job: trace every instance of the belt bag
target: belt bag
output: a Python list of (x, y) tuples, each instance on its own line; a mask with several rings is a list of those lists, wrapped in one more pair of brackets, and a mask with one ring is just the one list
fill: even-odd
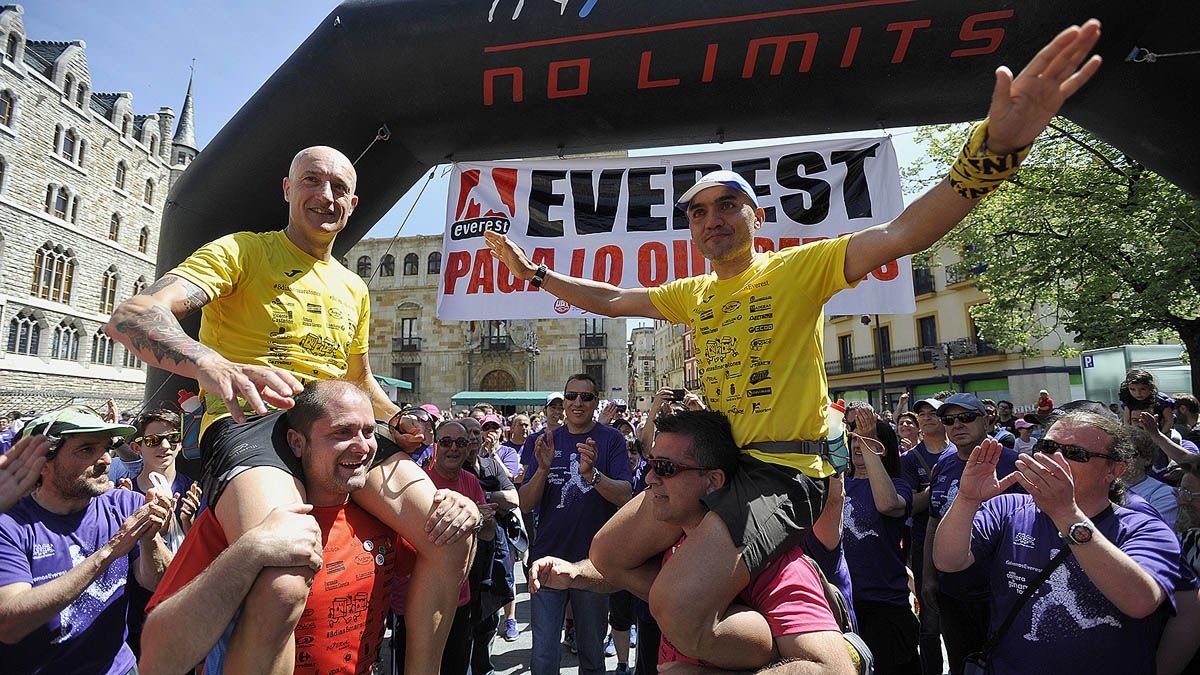
[(849, 455), (847, 446), (845, 442), (835, 444), (826, 439), (818, 440), (776, 441), (767, 441), (750, 443), (745, 447), (771, 454), (804, 454), (817, 455), (830, 464), (837, 473), (841, 473), (847, 469), (849, 464)]

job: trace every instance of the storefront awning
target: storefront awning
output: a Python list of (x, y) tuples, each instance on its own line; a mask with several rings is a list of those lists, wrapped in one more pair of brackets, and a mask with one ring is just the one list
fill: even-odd
[(376, 381), (383, 387), (394, 387), (405, 390), (412, 390), (412, 384), (405, 380), (378, 375), (373, 375)]
[(484, 391), (463, 391), (454, 395), (451, 400), (453, 404), (471, 407), (480, 402), (485, 402), (497, 405), (530, 405), (543, 406), (548, 396), (555, 392), (547, 391), (510, 391), (506, 392)]

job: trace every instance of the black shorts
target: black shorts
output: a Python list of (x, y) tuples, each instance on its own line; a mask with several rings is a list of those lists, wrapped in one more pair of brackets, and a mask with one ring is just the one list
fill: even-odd
[[(275, 467), (303, 482), (304, 476), (301, 460), (294, 454), (287, 442), (288, 425), (285, 411), (274, 411), (265, 415), (248, 417), (245, 423), (237, 423), (230, 417), (217, 420), (206, 429), (200, 441), (203, 465), (200, 481), (208, 506), (214, 508), (225, 488), (236, 476), (248, 469), (263, 466)], [(400, 450), (384, 433), (376, 433), (378, 448), (372, 464), (377, 465)]]
[(618, 591), (610, 594), (609, 611), (609, 624), (613, 631), (628, 631), (635, 622), (635, 617), (632, 605), (633, 595), (627, 591)]
[(732, 480), (719, 490), (703, 497), (702, 501), (709, 510), (718, 514), (728, 529), (733, 542), (739, 549), (753, 579), (776, 555), (798, 541), (799, 535), (811, 527), (823, 508), (828, 481), (807, 476), (797, 469), (764, 462), (742, 452), (739, 459), (738, 469)]
[(866, 601), (855, 602), (854, 609), (858, 624), (858, 632), (871, 650), (878, 672), (919, 674), (920, 670), (918, 651), (918, 621), (909, 606)]

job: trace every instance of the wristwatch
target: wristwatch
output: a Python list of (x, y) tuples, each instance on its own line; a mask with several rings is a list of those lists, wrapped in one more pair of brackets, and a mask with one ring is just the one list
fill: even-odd
[(548, 272), (548, 266), (542, 263), (537, 269), (534, 275), (529, 282), (532, 287), (537, 288), (541, 288), (542, 284), (543, 284)]
[(587, 481), (589, 486), (596, 486), (602, 480), (603, 476), (598, 469), (594, 469), (593, 474), (591, 479)]
[(1069, 526), (1068, 535), (1064, 538), (1069, 545), (1080, 545), (1089, 543), (1093, 539), (1094, 531), (1094, 524), (1089, 520), (1085, 520)]

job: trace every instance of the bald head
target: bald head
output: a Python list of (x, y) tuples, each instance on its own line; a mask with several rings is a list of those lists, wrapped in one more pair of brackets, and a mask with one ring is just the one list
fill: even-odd
[[(301, 150), (294, 156), (289, 167), (288, 176), (294, 183), (312, 161), (327, 162), (338, 168), (348, 171), (350, 179), (356, 184), (357, 180), (357, 174), (352, 162), (340, 151), (329, 146), (312, 146)], [(354, 185), (350, 187), (352, 194)]]

